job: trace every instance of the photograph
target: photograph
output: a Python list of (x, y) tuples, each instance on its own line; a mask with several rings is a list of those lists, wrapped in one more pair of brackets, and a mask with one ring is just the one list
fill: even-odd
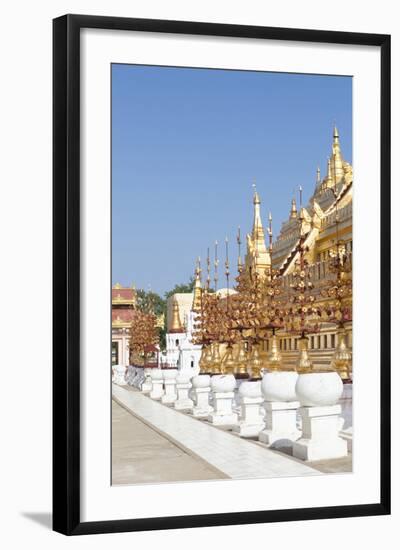
[(348, 75), (313, 74), (135, 64), (111, 63), (110, 150), (111, 249), (110, 330), (111, 486), (338, 475), (352, 475), (353, 423), (353, 234), (353, 77)]

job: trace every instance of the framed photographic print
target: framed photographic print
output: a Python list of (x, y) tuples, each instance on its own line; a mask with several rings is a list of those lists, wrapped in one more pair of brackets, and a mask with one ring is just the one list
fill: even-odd
[(54, 529), (67, 535), (389, 514), (390, 510), (390, 37), (385, 35), (75, 15), (65, 15), (54, 22)]

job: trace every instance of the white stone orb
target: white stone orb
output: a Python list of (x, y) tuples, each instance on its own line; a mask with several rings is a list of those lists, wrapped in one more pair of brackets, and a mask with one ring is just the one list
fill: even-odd
[(233, 392), (236, 386), (236, 381), (235, 377), (231, 374), (227, 374), (225, 375), (215, 375), (211, 377), (211, 387), (213, 392)]
[(337, 403), (343, 392), (343, 383), (338, 373), (334, 372), (314, 372), (299, 375), (296, 385), (296, 392), (297, 398), (303, 406), (329, 406), (334, 405)]
[(261, 381), (243, 381), (239, 387), (239, 388), (238, 392), (240, 396), (250, 398), (257, 398), (261, 397)]
[(210, 375), (204, 374), (200, 375), (198, 375), (193, 377), (192, 382), (194, 388), (205, 388), (210, 386)]
[(150, 371), (150, 376), (152, 380), (162, 380), (163, 378), (163, 373), (161, 369), (155, 368), (151, 368)]
[(271, 402), (290, 402), (297, 401), (296, 391), (295, 390), (299, 374), (294, 371), (274, 371), (272, 372), (268, 372), (264, 374), (261, 384), (262, 392), (266, 401)]
[(163, 369), (162, 371), (164, 380), (169, 380), (174, 379), (176, 378), (178, 374), (178, 370), (176, 369)]

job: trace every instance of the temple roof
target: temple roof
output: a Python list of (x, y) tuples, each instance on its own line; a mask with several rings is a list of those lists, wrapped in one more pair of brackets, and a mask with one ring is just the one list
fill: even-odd
[(112, 301), (113, 305), (134, 305), (136, 302), (136, 290), (133, 288), (129, 288), (123, 287), (118, 284), (113, 286), (112, 291)]

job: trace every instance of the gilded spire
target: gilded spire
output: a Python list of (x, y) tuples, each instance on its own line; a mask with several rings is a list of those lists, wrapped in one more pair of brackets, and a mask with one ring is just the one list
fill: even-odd
[(332, 178), (335, 184), (339, 182), (342, 178), (344, 174), (343, 164), (343, 160), (340, 146), (338, 129), (335, 124), (333, 134), (332, 152), (331, 159)]
[(172, 317), (170, 331), (168, 332), (184, 332), (179, 313), (179, 307), (177, 302), (174, 298), (173, 303)]
[(264, 232), (261, 218), (260, 209), (261, 202), (258, 194), (255, 188), (253, 199), (254, 211), (253, 227), (252, 232), (253, 239), (260, 240), (264, 241)]
[(290, 218), (291, 219), (297, 219), (297, 210), (296, 201), (294, 197), (293, 198), (291, 203)]
[(245, 260), (246, 270), (256, 270), (261, 276), (265, 271), (265, 270), (271, 263), (270, 255), (266, 247), (264, 230), (261, 218), (260, 207), (261, 203), (260, 198), (255, 188), (255, 184), (253, 184), (254, 190), (253, 200), (254, 210), (252, 233), (247, 235), (247, 252)]
[(332, 167), (331, 158), (328, 158), (327, 169), (327, 174), (326, 179), (328, 188), (329, 187), (331, 187), (333, 181), (332, 174)]
[(194, 291), (193, 295), (192, 310), (195, 311), (199, 311), (201, 307), (202, 288), (201, 279), (201, 269), (200, 256), (196, 263), (195, 274)]

